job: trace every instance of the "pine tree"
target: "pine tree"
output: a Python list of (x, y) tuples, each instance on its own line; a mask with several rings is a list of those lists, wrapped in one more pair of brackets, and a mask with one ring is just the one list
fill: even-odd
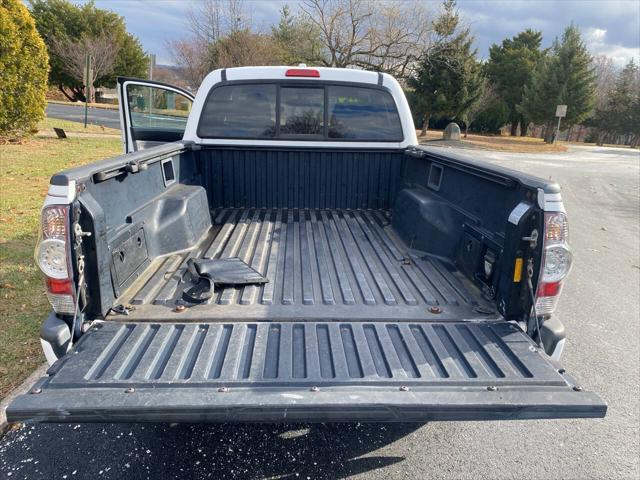
[(510, 39), (504, 39), (500, 45), (494, 44), (490, 47), (489, 58), (487, 65), (487, 73), (492, 85), (500, 97), (506, 104), (509, 110), (508, 120), (511, 125), (511, 135), (515, 137), (518, 124), (520, 124), (522, 136), (526, 135), (527, 127), (527, 121), (517, 107), (522, 100), (524, 89), (531, 79), (534, 70), (544, 53), (541, 49), (542, 32), (527, 29)]
[(628, 136), (630, 145), (637, 145), (640, 138), (640, 83), (638, 67), (632, 59), (617, 76), (613, 87), (603, 105), (599, 105), (596, 109), (593, 116), (587, 123), (596, 130), (597, 143), (601, 145), (606, 141), (615, 142), (617, 136), (622, 135)]
[(561, 40), (556, 39), (549, 56), (543, 57), (536, 67), (529, 83), (525, 88), (522, 101), (518, 110), (526, 117), (537, 123), (546, 125), (545, 141), (549, 142), (553, 140), (553, 126), (555, 122), (555, 112), (556, 106), (562, 104), (567, 105), (567, 115), (563, 120), (563, 126), (568, 127), (577, 124), (591, 116), (595, 102), (595, 76), (592, 64), (592, 58), (588, 52), (577, 27), (570, 25), (565, 31)]
[(633, 137), (631, 144), (636, 145), (638, 142), (638, 136), (640, 133), (640, 114), (639, 110), (640, 104), (639, 70), (633, 59), (623, 68), (619, 75), (611, 98), (614, 110), (616, 113), (614, 123), (617, 133)]
[(45, 44), (35, 28), (34, 20), (20, 0), (0, 0), (0, 141), (9, 141), (22, 139), (35, 131), (37, 124), (44, 116), (46, 103), (45, 98), (49, 65)]
[(321, 64), (322, 60), (322, 46), (320, 40), (320, 34), (317, 27), (304, 18), (300, 16), (293, 15), (288, 5), (284, 5), (280, 12), (280, 19), (277, 26), (272, 27), (272, 36), (278, 49), (277, 54), (280, 58), (279, 62), (285, 65), (294, 65), (302, 62), (311, 65)]
[(433, 23), (433, 29), (438, 38), (434, 45), (424, 53), (420, 60), (415, 75), (407, 81), (411, 91), (410, 96), (414, 107), (422, 118), (422, 135), (426, 134), (430, 117), (445, 117), (456, 119), (472, 106), (481, 93), (482, 75), (480, 66), (476, 60), (476, 50), (472, 49), (473, 38), (468, 28), (461, 28), (455, 0), (446, 0), (443, 4), (443, 11)]
[(629, 131), (632, 136), (630, 143), (631, 147), (638, 147), (640, 144), (640, 70), (632, 59), (631, 62), (626, 66), (633, 72), (631, 86), (632, 98), (629, 104), (630, 115), (629, 116)]

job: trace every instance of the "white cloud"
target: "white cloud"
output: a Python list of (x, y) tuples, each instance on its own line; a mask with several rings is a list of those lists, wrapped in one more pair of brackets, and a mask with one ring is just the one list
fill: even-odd
[(638, 60), (640, 57), (640, 46), (636, 47), (628, 47), (607, 42), (607, 29), (590, 27), (584, 30), (585, 43), (590, 52), (595, 55), (605, 55), (610, 58), (616, 66), (621, 67), (628, 63), (632, 59)]
[(591, 42), (594, 44), (603, 43), (607, 33), (607, 29), (595, 28), (594, 27), (586, 29), (585, 35), (587, 39), (587, 42)]

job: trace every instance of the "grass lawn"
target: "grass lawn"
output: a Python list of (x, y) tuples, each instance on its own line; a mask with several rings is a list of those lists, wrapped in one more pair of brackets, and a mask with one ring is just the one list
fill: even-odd
[(46, 118), (38, 124), (39, 131), (36, 138), (40, 137), (55, 136), (53, 129), (54, 127), (64, 129), (67, 134), (80, 134), (84, 136), (90, 135), (93, 136), (97, 134), (104, 135), (113, 135), (120, 136), (120, 130), (105, 127), (97, 125), (88, 124), (86, 130), (82, 123), (50, 118)]
[[(558, 142), (556, 145), (546, 144), (543, 139), (530, 137), (518, 137), (469, 134), (467, 138), (463, 138), (458, 142), (456, 146), (488, 150), (513, 152), (514, 153), (528, 153), (565, 152), (567, 149), (564, 142)], [(419, 142), (428, 145), (431, 141), (435, 147), (442, 138), (442, 130), (429, 130), (426, 136), (420, 136), (420, 131), (417, 132)]]
[(37, 238), (40, 212), (51, 175), (61, 170), (119, 154), (122, 148), (120, 138), (105, 134), (100, 127), (91, 127), (85, 131), (82, 124), (52, 119), (47, 119), (41, 123), (42, 133), (54, 126), (63, 128), (68, 132), (87, 132), (94, 135), (59, 140), (39, 134), (22, 144), (0, 145), (0, 399), (22, 382), (34, 368), (44, 361), (39, 342), (39, 328), (49, 309), (40, 272), (34, 263), (33, 254)]

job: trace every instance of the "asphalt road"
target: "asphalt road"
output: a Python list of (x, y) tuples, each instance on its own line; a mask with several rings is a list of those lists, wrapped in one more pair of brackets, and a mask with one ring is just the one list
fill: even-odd
[[(46, 109), (46, 113), (48, 117), (77, 122), (84, 122), (84, 105), (67, 105), (48, 103)], [(110, 128), (120, 129), (120, 122), (118, 110), (99, 108), (90, 108), (88, 110), (88, 123), (102, 126)]]
[(110, 424), (32, 425), (10, 432), (0, 442), (0, 477), (5, 478), (229, 478), (355, 478), (359, 479), (506, 478), (636, 479), (640, 477), (640, 333), (639, 329), (640, 241), (639, 152), (621, 149), (581, 147), (564, 154), (506, 154), (466, 150), (468, 154), (559, 181), (570, 218), (575, 264), (558, 309), (568, 331), (569, 340), (563, 358), (564, 367), (581, 381), (584, 388), (600, 393), (609, 403), (608, 417), (599, 420), (430, 423), (425, 425), (222, 425)]

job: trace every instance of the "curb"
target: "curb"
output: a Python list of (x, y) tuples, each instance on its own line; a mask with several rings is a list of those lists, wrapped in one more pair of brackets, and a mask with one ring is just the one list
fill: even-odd
[(4, 435), (9, 430), (10, 424), (7, 423), (6, 414), (6, 408), (16, 397), (27, 392), (39, 378), (45, 376), (46, 372), (49, 367), (48, 363), (44, 363), (35, 370), (30, 375), (24, 382), (9, 393), (0, 403), (0, 437)]

